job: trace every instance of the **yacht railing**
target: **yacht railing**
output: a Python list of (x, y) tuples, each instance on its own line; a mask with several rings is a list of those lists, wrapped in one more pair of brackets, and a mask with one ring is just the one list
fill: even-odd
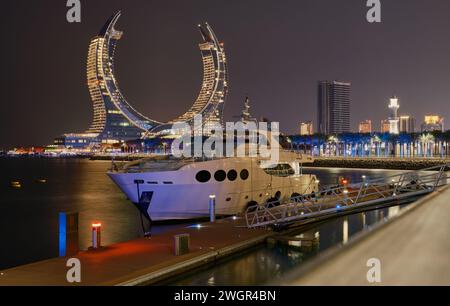
[(412, 198), (434, 192), (438, 187), (449, 184), (446, 171), (450, 170), (450, 164), (443, 165), (428, 168), (418, 171), (413, 171), (377, 179), (372, 179), (366, 178), (361, 182), (322, 190), (316, 193), (307, 194), (292, 198), (288, 202), (282, 203), (275, 201), (249, 207), (245, 214), (246, 223), (248, 228), (254, 228), (272, 226), (277, 226), (304, 221), (304, 220), (349, 211), (353, 209), (379, 205), (390, 202), (398, 202), (405, 199)]

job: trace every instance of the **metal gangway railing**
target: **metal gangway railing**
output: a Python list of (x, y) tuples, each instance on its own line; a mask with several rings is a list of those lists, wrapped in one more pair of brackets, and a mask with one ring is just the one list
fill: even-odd
[(362, 177), (362, 182), (330, 188), (314, 193), (295, 197), (284, 203), (277, 201), (249, 207), (245, 214), (246, 223), (249, 228), (276, 226), (287, 224), (300, 222), (307, 219), (329, 215), (364, 207), (375, 206), (383, 203), (394, 202), (427, 194), (433, 192), (439, 187), (448, 184), (446, 171), (450, 170), (450, 164), (446, 164), (416, 171), (407, 172), (391, 176), (375, 179), (370, 179), (366, 177)]

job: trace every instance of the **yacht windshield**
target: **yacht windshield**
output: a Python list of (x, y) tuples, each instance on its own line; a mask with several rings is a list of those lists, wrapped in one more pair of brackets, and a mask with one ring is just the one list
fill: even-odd
[(270, 167), (264, 168), (263, 169), (266, 173), (272, 176), (283, 177), (291, 176), (295, 174), (295, 170), (288, 164), (278, 164)]

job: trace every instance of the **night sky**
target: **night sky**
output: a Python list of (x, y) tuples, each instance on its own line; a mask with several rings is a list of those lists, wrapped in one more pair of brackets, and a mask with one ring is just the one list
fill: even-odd
[(387, 117), (388, 98), (394, 94), (400, 97), (400, 113), (414, 115), (420, 123), (426, 113), (438, 113), (450, 120), (450, 0), (382, 0), (382, 24), (369, 24), (366, 20), (366, 0), (163, 0), (82, 0), (82, 24), (69, 24), (66, 20), (66, 0), (11, 0), (2, 2), (2, 14), (0, 148), (22, 145), (43, 145), (52, 143), (54, 137), (66, 132), (82, 132), (89, 127), (92, 115), (91, 104), (86, 84), (85, 68), (88, 46), (91, 38), (96, 35), (109, 16), (121, 9), (123, 14), (117, 28), (125, 32), (116, 52), (116, 73), (123, 93), (135, 108), (155, 120), (164, 121), (178, 116), (190, 107), (200, 88), (202, 73), (201, 57), (197, 46), (201, 39), (196, 27), (198, 23), (208, 21), (225, 45), (229, 62), (230, 89), (224, 119), (230, 120), (241, 111), (245, 94), (251, 97), (253, 115), (281, 122), (282, 132), (297, 133), (299, 121), (316, 120), (316, 88), (318, 79), (335, 79), (352, 82), (352, 128), (356, 130), (358, 121), (371, 118), (377, 131), (381, 119)]

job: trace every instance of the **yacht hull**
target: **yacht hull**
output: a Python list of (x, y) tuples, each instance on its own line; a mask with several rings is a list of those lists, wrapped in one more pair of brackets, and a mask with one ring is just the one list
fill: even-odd
[[(216, 215), (234, 215), (244, 212), (249, 205), (261, 204), (274, 199), (284, 201), (297, 194), (311, 193), (318, 190), (315, 175), (295, 175), (287, 177), (277, 177), (268, 175), (253, 162), (249, 160), (231, 163), (230, 159), (219, 162), (209, 162), (195, 163), (175, 171), (129, 173), (117, 172), (107, 173), (111, 178), (146, 217), (154, 221), (188, 219), (195, 219), (209, 216), (209, 204), (210, 196), (214, 195), (216, 199)], [(217, 181), (214, 177), (214, 173), (224, 168), (224, 172), (229, 172), (231, 168), (238, 174), (237, 178), (231, 181), (227, 178), (222, 181)], [(198, 182), (196, 176), (201, 171), (206, 171), (211, 174), (211, 178), (205, 183)], [(239, 174), (245, 169), (251, 174), (244, 180)]]

